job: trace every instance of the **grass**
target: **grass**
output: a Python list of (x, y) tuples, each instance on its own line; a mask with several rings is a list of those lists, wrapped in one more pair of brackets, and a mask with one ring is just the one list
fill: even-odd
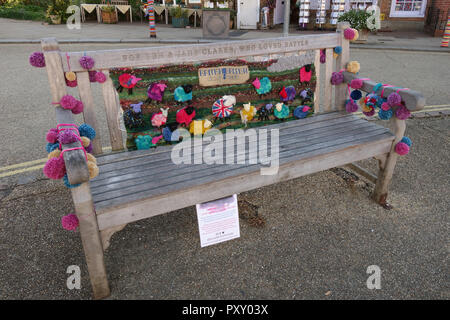
[(45, 8), (39, 6), (27, 5), (16, 5), (12, 6), (0, 6), (0, 18), (6, 18), (22, 20), (42, 21), (46, 21), (46, 15)]

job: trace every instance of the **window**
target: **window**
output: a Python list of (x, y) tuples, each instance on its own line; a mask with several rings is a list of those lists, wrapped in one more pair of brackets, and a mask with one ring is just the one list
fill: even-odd
[(392, 0), (390, 15), (390, 17), (424, 17), (427, 0)]

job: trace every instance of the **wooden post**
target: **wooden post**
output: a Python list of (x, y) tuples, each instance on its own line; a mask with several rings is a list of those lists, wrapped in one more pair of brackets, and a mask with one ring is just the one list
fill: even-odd
[[(346, 66), (349, 61), (349, 40), (344, 38), (344, 30), (350, 27), (350, 24), (347, 22), (339, 22), (337, 25), (337, 31), (339, 34), (339, 40), (340, 44), (339, 44), (342, 48), (342, 52), (337, 58), (335, 71), (338, 72), (346, 67)], [(335, 86), (335, 109), (340, 110), (345, 109), (345, 103), (347, 92), (347, 83), (342, 83), (342, 84)]]
[(333, 68), (333, 50), (332, 48), (329, 48), (325, 49), (326, 54), (325, 71), (324, 97), (324, 112), (328, 112), (332, 111), (332, 90), (331, 79)]
[(147, 4), (148, 14), (149, 24), (150, 38), (156, 38), (155, 16), (154, 11), (154, 0), (147, 0)]
[(315, 49), (315, 58), (314, 63), (316, 80), (316, 84), (314, 94), (314, 113), (320, 113), (320, 85), (320, 71), (321, 67), (320, 58), (320, 54), (321, 50), (317, 49), (316, 51)]

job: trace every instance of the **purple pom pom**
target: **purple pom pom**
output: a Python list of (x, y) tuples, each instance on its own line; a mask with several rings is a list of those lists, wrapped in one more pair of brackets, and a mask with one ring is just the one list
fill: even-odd
[(331, 78), (331, 84), (333, 85), (337, 85), (341, 84), (344, 80), (344, 77), (342, 73), (338, 72), (333, 72)]
[(81, 66), (85, 69), (90, 69), (94, 67), (95, 62), (93, 58), (89, 56), (84, 56), (80, 58), (79, 62)]
[(99, 71), (100, 72), (96, 72), (95, 76), (95, 80), (99, 83), (104, 83), (106, 80), (106, 76), (103, 72)]
[(396, 152), (400, 155), (405, 155), (409, 153), (409, 149), (410, 149), (408, 145), (407, 144), (403, 142), (400, 142), (396, 144), (395, 148), (395, 152)]
[(387, 103), (392, 107), (396, 106), (401, 104), (401, 97), (398, 93), (394, 92), (390, 94), (387, 99)]
[(32, 66), (41, 68), (46, 66), (45, 61), (44, 54), (41, 52), (34, 52), (30, 55), (29, 60), (29, 61)]
[(72, 111), (73, 114), (79, 114), (83, 112), (84, 108), (84, 103), (83, 105), (82, 101), (78, 101), (76, 107), (73, 108)]
[(79, 225), (79, 221), (76, 215), (74, 214), (68, 214), (70, 215), (63, 216), (61, 220), (62, 226), (65, 229), (70, 231), (74, 231)]
[(91, 153), (92, 153), (93, 148), (92, 143), (92, 142), (88, 145), (89, 146), (85, 148), (86, 152)]
[(58, 138), (58, 130), (56, 128), (52, 128), (50, 129), (49, 129), (46, 135), (46, 138), (47, 142), (52, 143), (52, 144), (57, 142)]
[(45, 165), (43, 169), (44, 174), (48, 177), (48, 178), (57, 180), (63, 178), (66, 173), (66, 170), (64, 161), (62, 157), (56, 157), (48, 160)]
[(324, 51), (325, 50), (321, 50), (320, 57), (320, 63), (322, 63), (322, 64), (326, 62), (326, 55)]
[(396, 117), (401, 120), (405, 120), (409, 118), (411, 114), (409, 110), (403, 105), (401, 105), (396, 108), (395, 113)]
[(96, 82), (96, 73), (98, 72), (94, 71), (89, 71), (88, 74), (89, 74), (89, 78), (90, 82)]
[(65, 109), (70, 109), (70, 110), (76, 107), (79, 101), (72, 96), (70, 95), (66, 95), (62, 97), (60, 103), (61, 107)]
[(363, 80), (359, 79), (353, 79), (350, 84), (350, 87), (354, 89), (358, 89), (362, 88), (363, 84)]
[(344, 38), (348, 40), (352, 40), (355, 36), (355, 33), (353, 29), (352, 28), (348, 28), (344, 30)]
[(346, 107), (346, 111), (350, 113), (355, 112), (358, 110), (358, 106), (356, 102), (352, 99), (348, 99), (345, 106)]
[(68, 144), (73, 143), (77, 141), (77, 137), (75, 133), (70, 130), (64, 130), (60, 132), (58, 136), (58, 139), (61, 144)]

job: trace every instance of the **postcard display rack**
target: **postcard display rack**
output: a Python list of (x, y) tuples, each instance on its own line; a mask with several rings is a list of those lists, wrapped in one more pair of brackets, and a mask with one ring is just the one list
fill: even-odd
[(322, 24), (325, 24), (326, 20), (326, 0), (319, 0), (316, 14), (316, 25), (319, 25), (319, 27), (322, 27)]
[(302, 0), (300, 1), (299, 12), (299, 25), (304, 28), (305, 28), (308, 23), (309, 23), (310, 7), (310, 0)]
[(345, 0), (333, 0), (332, 3), (332, 10), (330, 20), (330, 24), (335, 25), (337, 24), (338, 20), (338, 19), (345, 11)]

